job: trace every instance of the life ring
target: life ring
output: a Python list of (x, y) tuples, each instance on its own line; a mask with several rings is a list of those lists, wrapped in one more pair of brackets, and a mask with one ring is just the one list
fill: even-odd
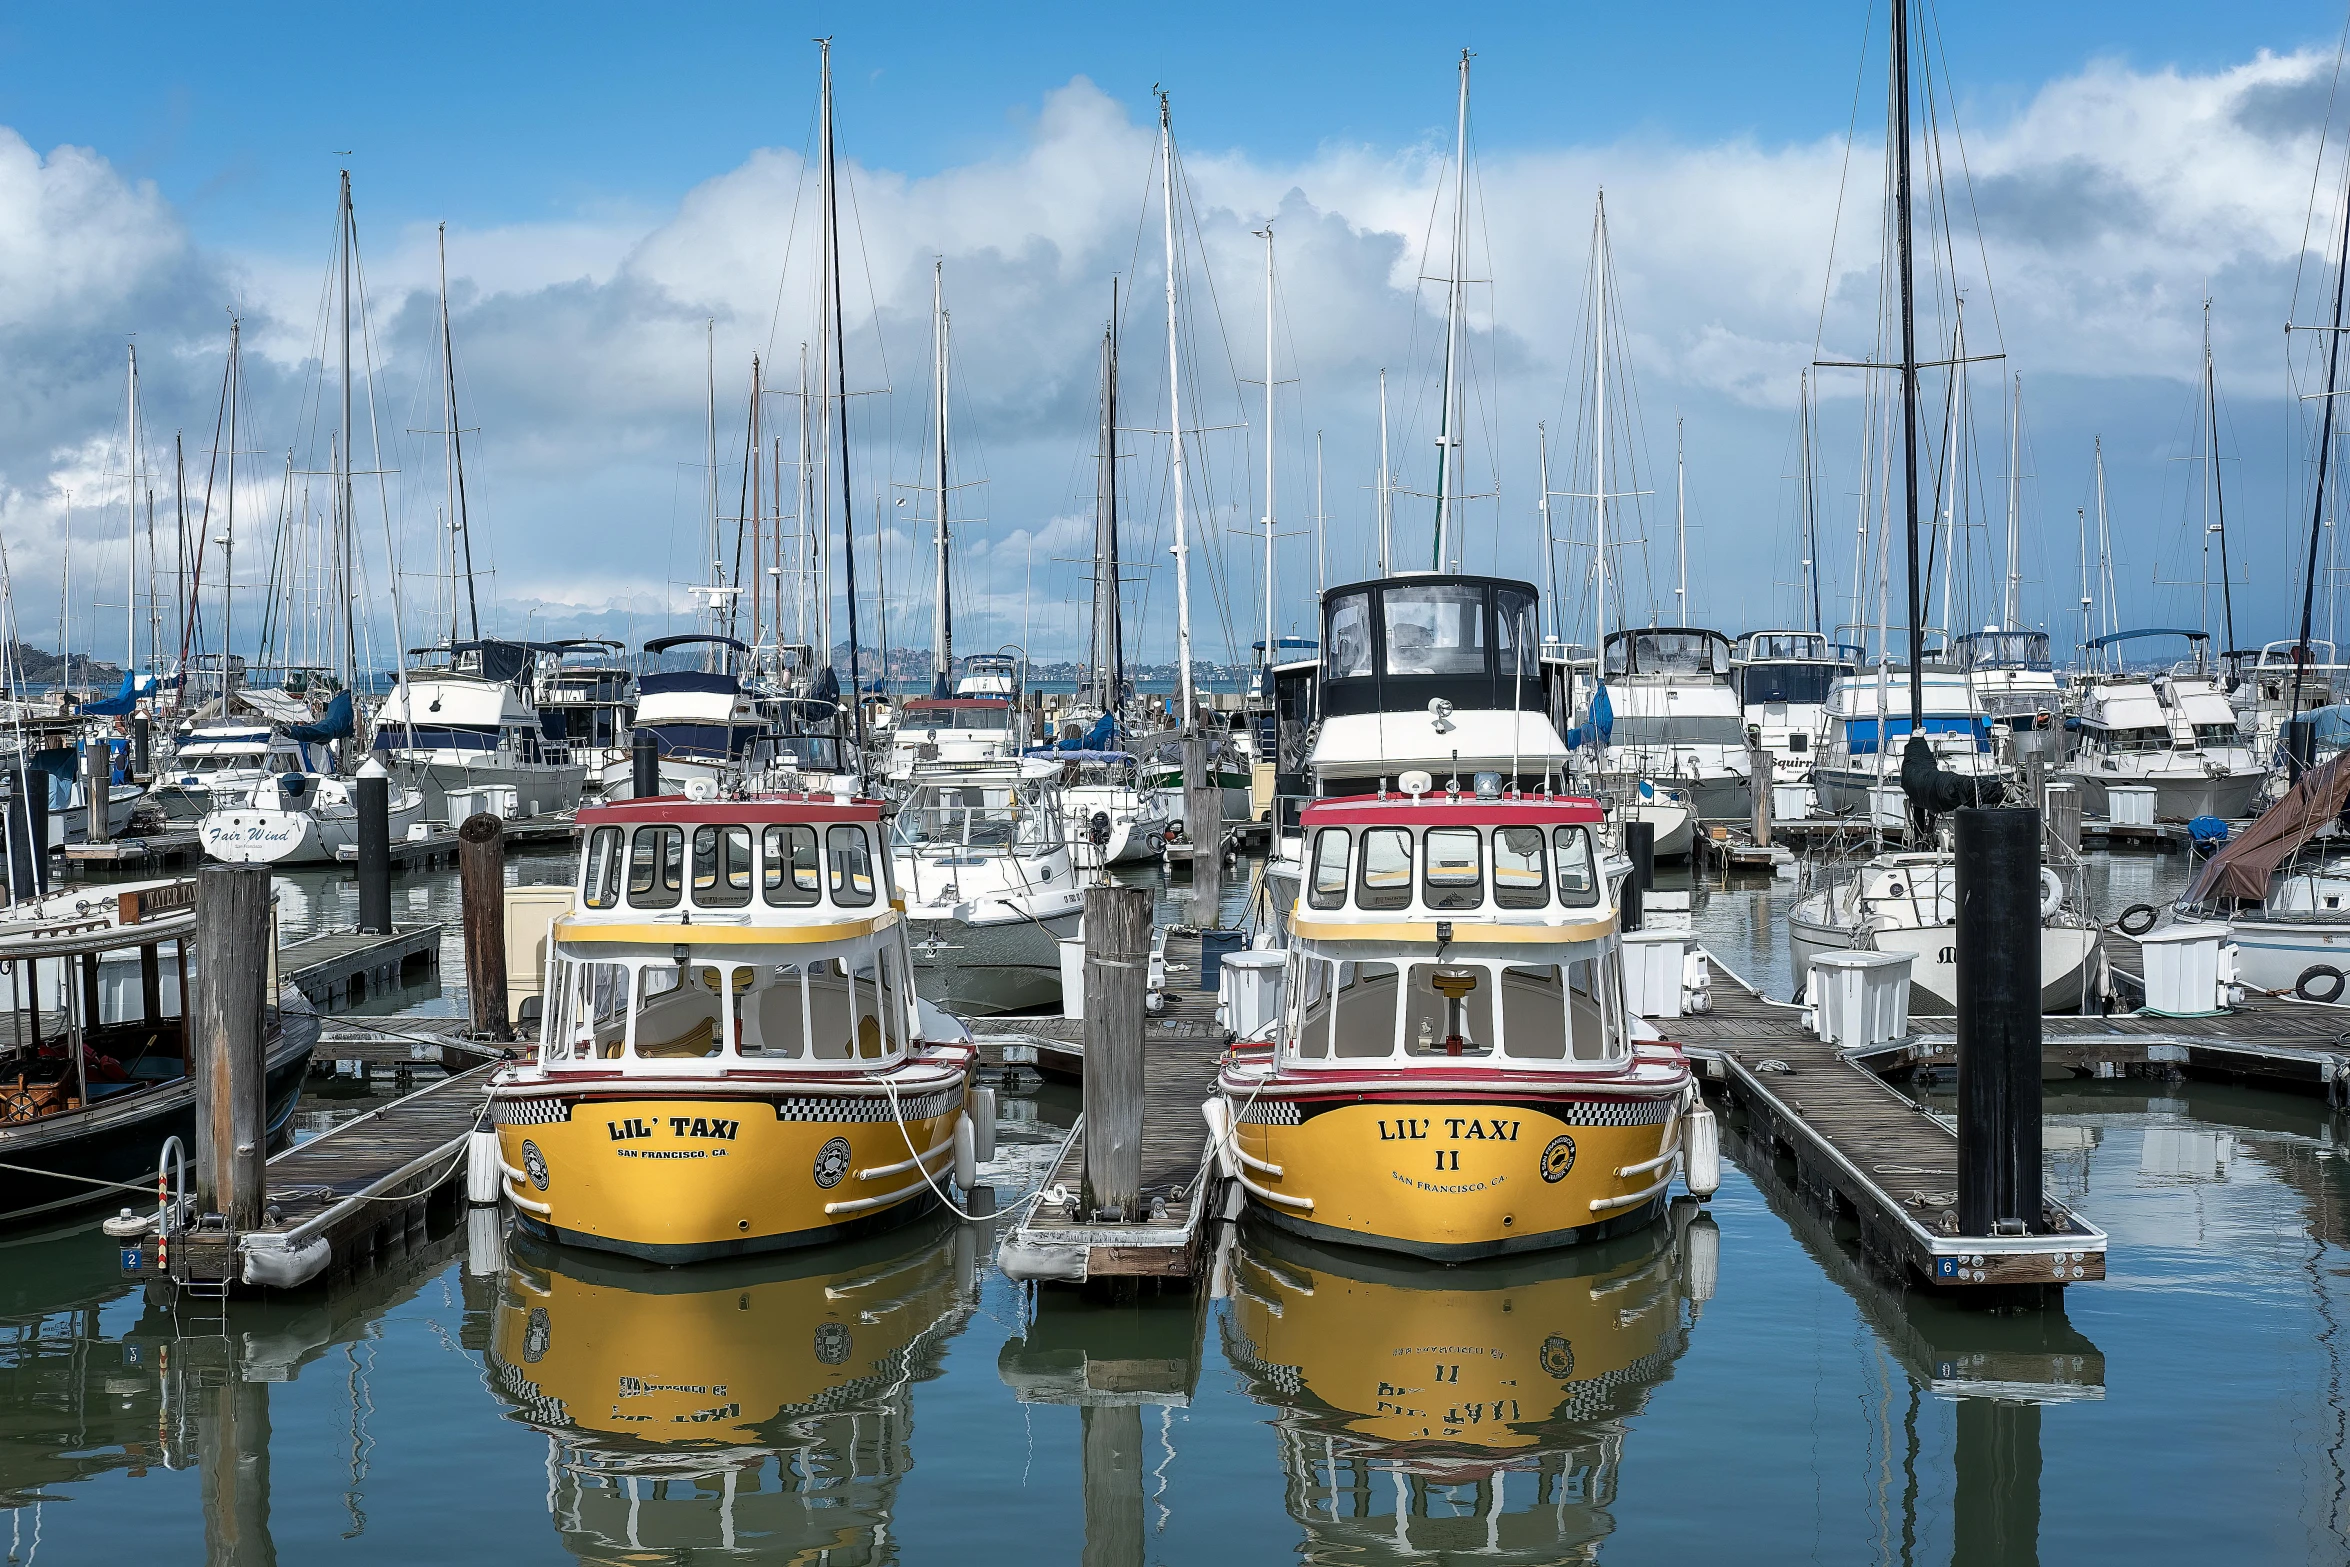
[(2115, 928), (2125, 935), (2135, 937), (2144, 935), (2154, 927), (2160, 917), (2158, 912), (2152, 905), (2140, 904), (2126, 909), (2115, 922)]
[(1153, 856), (1157, 856), (1163, 853), (1168, 837), (1167, 833), (1160, 831), (1153, 831), (1146, 840), (1148, 852)]
[(2054, 917), (2061, 907), (2065, 896), (2065, 888), (2062, 878), (2049, 868), (2043, 867), (2040, 871), (2040, 913), (2043, 918)]
[[(2294, 987), (2294, 994), (2304, 1000), (2321, 1003), (2332, 1003), (2342, 998), (2346, 987), (2345, 975), (2341, 969), (2327, 964), (2314, 964), (2302, 971)], [(2322, 987), (2324, 994), (2317, 993)]]

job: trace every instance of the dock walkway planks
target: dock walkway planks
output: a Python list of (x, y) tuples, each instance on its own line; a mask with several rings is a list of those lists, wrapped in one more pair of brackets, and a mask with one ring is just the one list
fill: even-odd
[(1867, 1065), (1804, 1030), (1798, 1009), (1766, 1002), (1716, 961), (1713, 1013), (1671, 1020), (1658, 1025), (1702, 1062), (1709, 1091), (1722, 1093), (1748, 1117), (1749, 1136), (1792, 1158), (1799, 1186), (1814, 1203), (1849, 1214), (1858, 1224), (1862, 1245), (1884, 1264), (1916, 1282), (1950, 1289), (2055, 1287), (2105, 1278), (2105, 1234), (2052, 1199), (2047, 1214), (2060, 1228), (2041, 1235), (1970, 1237), (1957, 1235), (1957, 1138), (1946, 1124), (1878, 1078)]
[(278, 950), (281, 981), (294, 985), (323, 1013), (360, 1003), (370, 994), (397, 989), (411, 972), (437, 967), (443, 922), (397, 925), (391, 935), (344, 931), (324, 933), (286, 944)]
[(1141, 1192), (1154, 1211), (1119, 1224), (1092, 1221), (1080, 1215), (1084, 1163), (1082, 1119), (1065, 1142), (1044, 1188), (1065, 1190), (1066, 1202), (1038, 1202), (1018, 1227), (1016, 1244), (1056, 1252), (1083, 1251), (1082, 1278), (1189, 1278), (1201, 1263), (1214, 1192), (1208, 1174), (1206, 1125), (1199, 1109), (1211, 1090), (1228, 1036), (1215, 1019), (1216, 992), (1198, 989), (1200, 941), (1196, 932), (1171, 932), (1165, 944), (1168, 967), (1165, 1011), (1145, 1021), (1145, 1096)]

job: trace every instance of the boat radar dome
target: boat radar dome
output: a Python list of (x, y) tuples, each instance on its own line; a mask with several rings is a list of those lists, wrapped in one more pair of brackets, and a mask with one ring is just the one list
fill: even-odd
[(1402, 773), (1397, 781), (1400, 791), (1416, 799), (1432, 790), (1434, 781), (1428, 771), (1416, 769)]

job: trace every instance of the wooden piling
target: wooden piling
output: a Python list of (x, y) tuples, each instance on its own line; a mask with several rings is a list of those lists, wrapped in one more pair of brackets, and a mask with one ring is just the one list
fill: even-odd
[(372, 757), (362, 766), (355, 782), (359, 908), (358, 929), (365, 934), (390, 935), (393, 929), (390, 898), (389, 777), (381, 763)]
[(246, 1380), (232, 1365), (224, 1379), (202, 1390), (203, 1403), (198, 1418), (198, 1466), (207, 1560), (214, 1567), (275, 1567), (277, 1559), (270, 1527), (270, 1383)]
[(458, 829), (463, 928), (472, 1033), (499, 1041), (509, 1038), (506, 956), (504, 948), (504, 884), (503, 825), (498, 817), (484, 812), (468, 817)]
[(2040, 855), (2041, 827), (2038, 811), (1970, 808), (1955, 812), (1958, 1149), (1959, 1234), (1973, 1236), (2038, 1233), (2042, 1228)]
[(1083, 1082), (1084, 1144), (1083, 1211), (1094, 1216), (1113, 1210), (1123, 1218), (1133, 1219), (1140, 1205), (1145, 1082), (1143, 1034), (1150, 942), (1151, 896), (1146, 889), (1116, 885), (1089, 887), (1084, 894), (1085, 1075)]
[(86, 837), (90, 843), (106, 843), (110, 835), (111, 749), (103, 739), (90, 739), (83, 742), (81, 761), (87, 813)]
[(1186, 836), (1192, 847), (1192, 893), (1195, 905), (1195, 922), (1205, 927), (1215, 927), (1219, 917), (1222, 843), (1221, 790), (1216, 778), (1207, 737), (1194, 733), (1183, 742)]
[(198, 873), (196, 938), (200, 955), (188, 1068), (195, 1090), (195, 1165), (199, 1211), (224, 1215), (232, 1232), (259, 1226), (265, 1193), (266, 1119), (263, 1029), (268, 967), (264, 947), (268, 940), (272, 882), (264, 866), (209, 864)]
[(1748, 726), (1747, 741), (1752, 839), (1756, 847), (1770, 847), (1772, 839), (1771, 790), (1774, 773), (1770, 754), (1763, 746), (1759, 726)]

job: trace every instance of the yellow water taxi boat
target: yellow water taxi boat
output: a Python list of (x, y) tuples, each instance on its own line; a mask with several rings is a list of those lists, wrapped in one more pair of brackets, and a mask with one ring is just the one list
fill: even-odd
[(891, 892), (875, 800), (785, 794), (732, 799), (659, 798), (581, 810), (582, 850), (572, 909), (550, 929), (542, 1036), (535, 1059), (502, 1070), (489, 1092), (508, 1196), (527, 1230), (559, 1241), (673, 1264), (812, 1244), (907, 1221), (944, 1199), (950, 1176), (969, 1186), (988, 1119), (964, 1114), (975, 1051), (963, 1026), (915, 996), (902, 918)]
[(1592, 838), (1602, 810), (1587, 798), (1503, 796), (1491, 773), (1479, 798), (1429, 793), (1422, 773), (1416, 794), (1318, 801), (1303, 812), (1306, 854), (1277, 1021), (1229, 1052), (1206, 1112), (1224, 1167), (1266, 1219), (1307, 1236), (1455, 1261), (1601, 1239), (1654, 1221), (1682, 1164), (1684, 1128), (1708, 1119), (1680, 1048), (1661, 1039), (1637, 1039), (1625, 1004), (1620, 937)]

